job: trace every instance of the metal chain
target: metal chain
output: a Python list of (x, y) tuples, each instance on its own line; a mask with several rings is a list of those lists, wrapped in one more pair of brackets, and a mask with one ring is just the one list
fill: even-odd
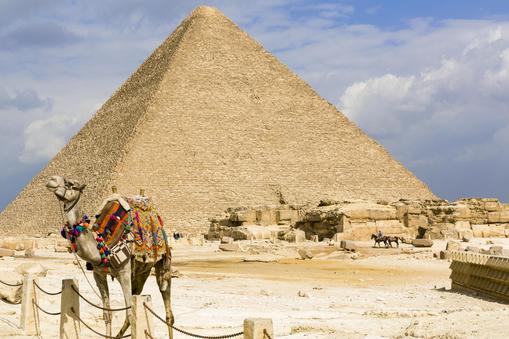
[(46, 314), (51, 315), (59, 315), (62, 313), (60, 312), (49, 312), (40, 307), (35, 301), (36, 300), (32, 299), (32, 302), (34, 306), (35, 306), (41, 311)]
[(264, 338), (265, 339), (265, 338), (269, 339), (273, 339), (272, 338), (269, 334), (266, 329), (263, 330)]
[(148, 337), (150, 339), (155, 339), (146, 329), (144, 332), (146, 337)]
[(127, 310), (131, 308), (131, 306), (129, 306), (121, 308), (105, 308), (94, 304), (88, 300), (82, 295), (76, 289), (74, 285), (71, 286), (71, 287), (78, 296), (89, 304), (94, 307), (104, 311), (123, 311)]
[(74, 310), (75, 309), (71, 307), (71, 311), (82, 324), (88, 329), (97, 335), (103, 337), (103, 338), (114, 339), (116, 338), (119, 339), (131, 337), (131, 334), (128, 334), (120, 337), (114, 336), (105, 335), (98, 332), (92, 328), (87, 324), (78, 316)]
[(143, 304), (146, 309), (151, 313), (158, 319), (175, 330), (186, 335), (197, 338), (208, 339), (226, 339), (236, 337), (244, 334), (244, 331), (228, 335), (216, 336), (207, 336), (195, 334), (186, 331), (178, 328), (170, 324), (165, 320), (158, 315), (144, 302)]
[(18, 287), (23, 285), (22, 281), (21, 283), (12, 284), (8, 283), (7, 283), (1, 280), (0, 279), (0, 283), (1, 283), (8, 286), (13, 287)]
[(62, 293), (62, 290), (57, 292), (49, 292), (43, 289), (38, 285), (36, 281), (33, 281), (34, 284), (39, 290), (48, 295), (58, 295)]

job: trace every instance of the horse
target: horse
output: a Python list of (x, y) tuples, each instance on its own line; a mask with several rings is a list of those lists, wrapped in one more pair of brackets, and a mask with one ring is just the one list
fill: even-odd
[(377, 243), (379, 248), (380, 247), (380, 243), (382, 243), (382, 241), (385, 245), (385, 247), (388, 247), (388, 245), (386, 240), (386, 236), (382, 236), (380, 237), (376, 234), (372, 234), (371, 237), (371, 239), (375, 241), (373, 247), (376, 247)]
[(392, 244), (392, 242), (395, 242), (397, 247), (399, 247), (399, 241), (401, 241), (401, 238), (397, 236), (385, 236), (385, 241), (386, 245), (388, 243), (391, 248), (393, 247)]

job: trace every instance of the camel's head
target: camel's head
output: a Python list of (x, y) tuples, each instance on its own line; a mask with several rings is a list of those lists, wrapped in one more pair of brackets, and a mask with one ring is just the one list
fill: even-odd
[(79, 198), (81, 194), (86, 186), (85, 184), (81, 184), (75, 180), (68, 180), (62, 177), (58, 176), (52, 176), (48, 181), (46, 185), (47, 189), (55, 194), (58, 199), (63, 202), (67, 204), (72, 202)]

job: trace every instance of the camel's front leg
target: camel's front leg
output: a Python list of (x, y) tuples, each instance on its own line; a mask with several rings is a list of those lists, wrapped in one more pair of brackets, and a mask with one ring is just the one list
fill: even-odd
[(171, 327), (174, 323), (174, 318), (171, 305), (171, 260), (161, 259), (156, 263), (155, 268), (156, 277), (157, 283), (161, 292), (164, 304), (166, 313), (166, 320), (168, 324), (168, 328), (169, 338), (173, 339), (173, 328)]
[[(109, 292), (107, 280), (107, 275), (105, 272), (101, 272), (94, 269), (94, 273), (93, 273), (95, 281), (101, 295), (103, 303), (103, 308), (110, 309)], [(112, 319), (112, 311), (103, 310), (103, 315), (106, 327), (106, 334), (111, 337), (112, 329), (111, 325)]]
[(127, 261), (122, 269), (118, 273), (117, 278), (120, 284), (122, 289), (126, 307), (130, 307), (126, 311), (126, 317), (123, 325), (116, 337), (119, 338), (124, 335), (124, 334), (130, 325), (131, 315), (132, 313), (130, 308), (131, 304), (132, 291), (131, 288), (131, 262)]

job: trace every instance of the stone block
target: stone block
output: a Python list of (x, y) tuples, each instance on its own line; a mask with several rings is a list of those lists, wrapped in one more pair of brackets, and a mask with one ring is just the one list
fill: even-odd
[(456, 221), (454, 224), (454, 231), (460, 232), (462, 231), (466, 231), (471, 229), (471, 226), (469, 221)]
[(225, 236), (221, 238), (221, 244), (232, 244), (234, 240), (232, 237), (229, 237)]
[(453, 211), (452, 215), (454, 219), (459, 220), (465, 220), (470, 218), (471, 216), (471, 211), (469, 207), (465, 205), (461, 204), (459, 204), (453, 206)]
[(260, 224), (261, 225), (273, 225), (277, 224), (277, 220), (276, 211), (272, 209), (265, 209), (263, 210), (257, 210), (256, 213), (256, 222)]
[(343, 240), (344, 234), (342, 233), (338, 233), (334, 234), (334, 235), (332, 239), (335, 242), (341, 242), (339, 241)]
[(496, 201), (485, 201), (484, 204), (484, 209), (489, 212), (493, 212), (500, 211), (502, 210), (502, 206), (500, 202), (498, 200)]
[(240, 211), (235, 212), (236, 216), (236, 221), (243, 222), (241, 223), (246, 223), (250, 224), (251, 223), (255, 223), (257, 219), (256, 217), (257, 217), (256, 211), (251, 209), (246, 210)]
[(415, 247), (432, 247), (433, 245), (433, 241), (429, 239), (413, 239), (412, 241), (412, 245)]
[(227, 252), (236, 252), (241, 250), (239, 245), (237, 244), (220, 244), (219, 247), (220, 250)]
[(451, 251), (447, 250), (443, 251), (440, 251), (440, 259), (444, 260), (451, 259)]
[(0, 248), (0, 257), (5, 257), (7, 256), (14, 257), (15, 253), (15, 250), (3, 248)]
[(266, 332), (270, 338), (275, 338), (273, 330), (273, 326), (272, 319), (257, 318), (244, 319), (244, 339), (266, 339), (267, 337)]
[(368, 209), (369, 217), (370, 219), (375, 220), (383, 220), (396, 219), (396, 210), (395, 208), (391, 206), (377, 205), (378, 206), (371, 207)]
[(485, 224), (481, 225), (472, 225), (471, 227), (473, 232), (473, 236), (476, 237), (489, 237), (490, 232), (489, 227), (489, 225)]
[(428, 217), (424, 215), (407, 214), (404, 219), (404, 225), (407, 227), (412, 228), (416, 228), (420, 226), (423, 227), (427, 227), (429, 223), (428, 221)]
[(403, 225), (399, 220), (395, 219), (391, 220), (377, 220), (375, 223), (377, 230), (381, 230), (385, 233), (387, 234), (396, 233), (400, 233), (404, 231)]
[(318, 235), (312, 235), (311, 237), (311, 241), (315, 242), (319, 242), (319, 238)]
[(455, 241), (448, 241), (446, 246), (446, 250), (449, 251), (457, 251), (461, 249), (461, 246), (459, 242)]
[(493, 212), (489, 212), (488, 215), (488, 223), (508, 223), (509, 221), (509, 210), (502, 210), (504, 211)]
[(469, 242), (473, 237), (473, 231), (469, 230), (468, 231), (460, 232), (460, 236), (463, 242)]
[(342, 240), (340, 245), (340, 249), (341, 248), (348, 251), (353, 251), (357, 250), (357, 245), (354, 241), (346, 240)]
[(280, 209), (282, 210), (277, 210), (277, 220), (278, 222), (283, 221), (296, 221), (298, 218), (298, 211), (294, 210), (286, 210)]
[(312, 259), (314, 256), (312, 252), (310, 250), (306, 249), (300, 249), (299, 248), (298, 253), (302, 260), (303, 259)]

